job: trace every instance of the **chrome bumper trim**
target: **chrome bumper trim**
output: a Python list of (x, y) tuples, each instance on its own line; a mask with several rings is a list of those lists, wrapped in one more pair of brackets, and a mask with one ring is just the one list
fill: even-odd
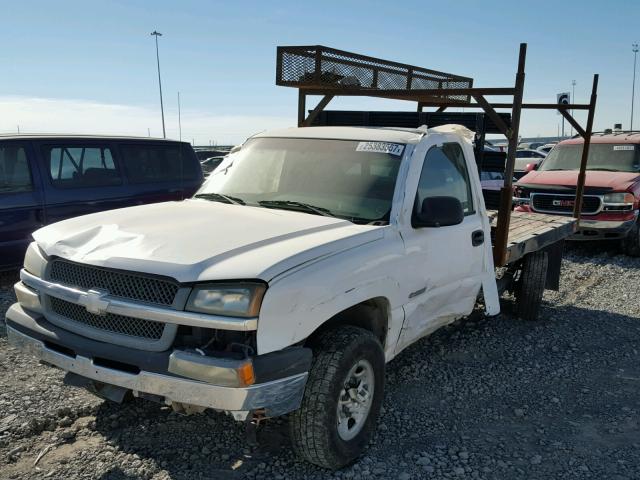
[(137, 374), (130, 373), (95, 365), (91, 359), (80, 356), (71, 357), (50, 349), (42, 342), (7, 326), (7, 336), (10, 344), (27, 352), (47, 363), (89, 379), (99, 382), (117, 386), (134, 391), (160, 396), (168, 403), (175, 402), (231, 412), (244, 412), (264, 408), (269, 416), (281, 415), (299, 408), (308, 374), (307, 372), (268, 382), (240, 388), (220, 386), (197, 381), (142, 371)]
[[(224, 330), (245, 331), (252, 331), (257, 330), (257, 318), (240, 318), (228, 317), (189, 312), (157, 307), (142, 303), (123, 300), (107, 295), (100, 298), (101, 302), (108, 302), (103, 312), (166, 323)], [(87, 307), (94, 308), (86, 290), (82, 290), (50, 282), (31, 274), (23, 269), (20, 273), (20, 278), (24, 284), (40, 292), (60, 299)]]
[(588, 228), (608, 230), (623, 230), (632, 228), (636, 220), (617, 221), (601, 220), (592, 220), (580, 219), (579, 224), (579, 229)]

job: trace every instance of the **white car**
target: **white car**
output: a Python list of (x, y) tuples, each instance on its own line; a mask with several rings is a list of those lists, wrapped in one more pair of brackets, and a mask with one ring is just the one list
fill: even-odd
[(515, 173), (518, 178), (522, 176), (528, 172), (527, 165), (538, 165), (547, 155), (537, 150), (527, 149), (520, 149), (516, 151), (516, 156), (514, 168)]
[(551, 149), (557, 145), (557, 143), (550, 143), (539, 147), (536, 150), (546, 155), (551, 151)]
[[(456, 127), (409, 130), (341, 127), (316, 127), (280, 130), (254, 136), (222, 162), (192, 199), (108, 211), (66, 220), (35, 231), (16, 290), (18, 302), (6, 312), (8, 342), (67, 372), (67, 381), (119, 402), (132, 395), (161, 402), (187, 414), (209, 408), (225, 411), (242, 421), (291, 413), (289, 425), (294, 450), (306, 460), (325, 467), (338, 468), (357, 458), (371, 439), (383, 398), (386, 364), (415, 341), (472, 312), (481, 290), (485, 314), (498, 315), (500, 307), (492, 253), (490, 220), (485, 209), (471, 140)], [(546, 268), (527, 271), (530, 254), (511, 266), (509, 272), (521, 280), (516, 294), (526, 318), (536, 315), (546, 280)]]

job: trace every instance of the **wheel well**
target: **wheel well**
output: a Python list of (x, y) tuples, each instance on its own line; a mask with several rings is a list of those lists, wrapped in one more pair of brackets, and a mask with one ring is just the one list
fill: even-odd
[(388, 300), (383, 297), (377, 297), (362, 302), (346, 309), (338, 313), (324, 323), (313, 332), (304, 343), (309, 344), (322, 333), (339, 325), (348, 325), (360, 327), (372, 332), (379, 340), (384, 348), (386, 338), (390, 313), (390, 306)]

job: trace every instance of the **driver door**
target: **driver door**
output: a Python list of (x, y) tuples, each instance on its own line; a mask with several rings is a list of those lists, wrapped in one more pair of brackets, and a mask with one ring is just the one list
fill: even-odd
[(406, 251), (406, 281), (408, 285), (408, 297), (405, 306), (405, 320), (398, 345), (399, 350), (440, 327), (470, 313), (474, 305), (481, 286), (484, 260), (483, 241), (491, 241), (484, 234), (473, 185), (469, 177), (468, 166), (462, 146), (456, 142), (447, 142), (429, 146), (420, 169), (418, 185), (413, 192), (413, 216), (425, 198), (437, 196), (455, 197), (461, 202), (465, 217), (461, 224), (441, 227), (430, 227), (414, 228), (410, 222), (404, 222), (402, 234)]

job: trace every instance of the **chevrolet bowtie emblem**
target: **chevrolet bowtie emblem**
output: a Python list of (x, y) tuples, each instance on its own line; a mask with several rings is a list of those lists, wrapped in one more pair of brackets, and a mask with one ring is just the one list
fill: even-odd
[(85, 295), (83, 304), (88, 312), (93, 314), (100, 315), (106, 315), (108, 306), (109, 306), (109, 301), (104, 298), (109, 294), (105, 291), (93, 290), (89, 290)]

